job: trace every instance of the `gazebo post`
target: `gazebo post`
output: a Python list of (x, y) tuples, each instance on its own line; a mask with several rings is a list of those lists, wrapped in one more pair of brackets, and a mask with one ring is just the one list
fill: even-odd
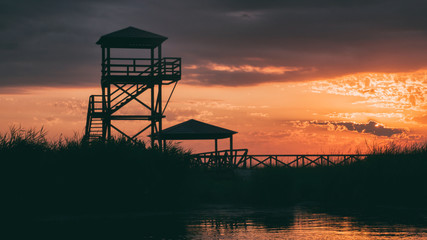
[(219, 155), (218, 154), (218, 140), (219, 139), (215, 138), (215, 156)]
[(215, 138), (215, 155), (216, 167), (219, 167), (218, 151), (218, 140), (219, 139)]
[(230, 158), (230, 163), (233, 163), (233, 158), (234, 160), (233, 153), (233, 137), (231, 134), (230, 139), (230, 156), (229, 154)]

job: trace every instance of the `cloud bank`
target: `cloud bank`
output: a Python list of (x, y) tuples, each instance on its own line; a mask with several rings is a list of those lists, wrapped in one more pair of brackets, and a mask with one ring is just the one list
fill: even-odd
[(320, 126), (324, 126), (328, 127), (328, 130), (337, 131), (351, 131), (361, 133), (365, 133), (380, 136), (390, 137), (396, 134), (401, 134), (407, 132), (403, 129), (395, 128), (388, 128), (374, 121), (370, 121), (367, 123), (341, 122), (322, 122), (312, 121), (308, 124)]
[[(183, 65), (197, 67), (183, 71), (184, 80), (191, 84), (232, 86), (253, 85), (268, 82), (304, 81), (335, 77), (360, 72), (390, 72), (413, 71), (427, 67), (427, 2), (420, 0), (349, 0), (345, 1), (337, 0), (316, 1), (312, 0), (268, 0), (264, 1), (244, 0), (231, 1), (219, 0), (198, 1), (194, 0), (180, 1), (169, 0), (79, 1), (28, 0), (18, 1), (5, 0), (0, 3), (0, 55), (1, 87), (38, 86), (94, 86), (99, 84), (100, 66), (100, 48), (94, 44), (101, 35), (129, 26), (133, 26), (169, 37), (164, 46), (164, 55), (183, 57)], [(211, 63), (222, 68), (208, 68)]]

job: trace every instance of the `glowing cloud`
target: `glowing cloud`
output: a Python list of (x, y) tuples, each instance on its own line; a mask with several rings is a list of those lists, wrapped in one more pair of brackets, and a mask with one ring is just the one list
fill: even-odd
[(288, 72), (292, 72), (301, 70), (301, 68), (296, 67), (274, 66), (258, 67), (260, 66), (244, 65), (235, 66), (233, 65), (227, 65), (212, 63), (211, 63), (206, 66), (209, 70), (217, 71), (230, 72), (238, 72), (255, 73), (253, 72), (264, 74), (275, 74), (279, 75), (284, 74)]
[(366, 133), (378, 136), (383, 136), (390, 137), (396, 134), (401, 134), (406, 132), (406, 130), (397, 128), (388, 128), (379, 123), (374, 121), (370, 121), (367, 123), (341, 122), (334, 122), (328, 121), (324, 122), (312, 121), (304, 121), (306, 122), (296, 123), (297, 127), (304, 128), (311, 125), (317, 126), (321, 126), (325, 127), (330, 131), (351, 131), (361, 133)]
[(371, 73), (351, 75), (332, 80), (324, 81), (319, 81), (312, 84), (312, 92), (326, 92), (330, 94), (362, 97), (366, 100), (356, 102), (353, 104), (366, 104), (371, 107), (395, 109), (400, 110), (406, 110), (423, 111), (427, 106), (427, 88), (426, 71), (420, 71), (412, 73), (392, 74)]

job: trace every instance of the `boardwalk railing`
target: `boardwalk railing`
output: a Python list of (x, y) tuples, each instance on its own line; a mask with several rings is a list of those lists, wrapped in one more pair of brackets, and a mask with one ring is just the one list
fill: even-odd
[(196, 166), (215, 167), (244, 168), (250, 168), (281, 167), (298, 168), (322, 166), (332, 166), (345, 165), (363, 160), (370, 155), (358, 154), (312, 154), (290, 155), (247, 155), (248, 149), (237, 149), (235, 150), (226, 150), (215, 152), (209, 152), (192, 155), (193, 164)]
[(208, 152), (196, 154), (192, 155), (193, 164), (196, 166), (215, 167), (233, 167), (233, 168), (245, 165), (247, 159), (247, 155), (248, 149), (236, 149), (234, 150), (226, 150), (215, 152)]

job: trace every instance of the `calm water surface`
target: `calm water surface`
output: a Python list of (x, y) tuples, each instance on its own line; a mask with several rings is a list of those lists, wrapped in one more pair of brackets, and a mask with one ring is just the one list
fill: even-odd
[(327, 210), (314, 206), (298, 206), (286, 208), (261, 208), (222, 206), (214, 205), (195, 210), (155, 212), (151, 213), (118, 215), (65, 217), (54, 217), (38, 220), (37, 227), (37, 233), (47, 237), (53, 237), (57, 239), (94, 237), (98, 238), (105, 237), (120, 239), (427, 239), (427, 210), (414, 210), (391, 208), (377, 208), (368, 210), (340, 209)]

